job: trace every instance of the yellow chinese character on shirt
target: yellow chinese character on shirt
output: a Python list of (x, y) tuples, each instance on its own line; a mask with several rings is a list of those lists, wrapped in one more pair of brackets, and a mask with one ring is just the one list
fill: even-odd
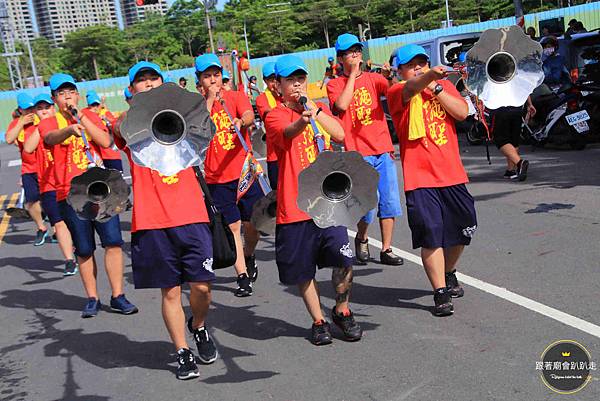
[(355, 111), (356, 119), (364, 126), (369, 125), (373, 123), (371, 116), (372, 110), (370, 106), (372, 105), (372, 100), (371, 96), (369, 92), (364, 86), (355, 90), (353, 94), (354, 99)]
[(159, 176), (162, 177), (162, 182), (168, 185), (176, 184), (179, 180), (177, 174), (172, 175), (170, 176), (166, 176), (162, 174), (159, 173)]
[(223, 109), (219, 113), (214, 113), (212, 117), (215, 124), (217, 133), (216, 132), (217, 141), (221, 147), (225, 150), (231, 150), (235, 148), (234, 137), (230, 130), (232, 123), (227, 115)]
[(371, 118), (372, 109), (368, 107), (362, 106), (361, 106), (356, 109), (356, 114), (357, 118), (361, 123), (364, 126), (369, 125), (373, 123), (373, 121)]
[(314, 144), (311, 145), (305, 148), (305, 152), (307, 156), (309, 163), (313, 163), (316, 159), (317, 154), (316, 153), (316, 149)]

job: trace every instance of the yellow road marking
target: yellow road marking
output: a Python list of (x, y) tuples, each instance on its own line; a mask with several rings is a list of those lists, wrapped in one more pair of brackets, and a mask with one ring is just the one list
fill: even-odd
[[(0, 245), (1, 245), (5, 234), (7, 230), (10, 217), (5, 211), (0, 222)], [(11, 195), (9, 202), (6, 208), (13, 207), (15, 206), (21, 193), (18, 192)], [(4, 203), (7, 195), (0, 195), (0, 205)]]

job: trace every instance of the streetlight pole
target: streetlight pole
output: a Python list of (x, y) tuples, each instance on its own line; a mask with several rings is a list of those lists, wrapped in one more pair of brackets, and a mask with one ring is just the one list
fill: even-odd
[[(450, 22), (449, 5), (448, 0), (445, 0), (446, 14), (446, 28), (449, 28), (450, 26)], [(514, 0), (516, 1), (518, 0)]]
[(209, 6), (212, 2), (213, 1), (207, 0), (200, 0), (203, 5), (205, 9), (205, 13), (207, 26), (208, 30), (211, 49), (211, 52), (216, 54), (216, 49), (214, 45), (210, 19), (208, 10)]
[(26, 41), (26, 45), (28, 52), (32, 71), (34, 87), (43, 86), (39, 84), (38, 80), (38, 76), (36, 66), (31, 47), (29, 39), (27, 37)]
[(524, 16), (523, 5), (522, 0), (513, 0), (515, 8), (515, 12), (516, 24), (517, 25), (521, 27), (524, 27)]

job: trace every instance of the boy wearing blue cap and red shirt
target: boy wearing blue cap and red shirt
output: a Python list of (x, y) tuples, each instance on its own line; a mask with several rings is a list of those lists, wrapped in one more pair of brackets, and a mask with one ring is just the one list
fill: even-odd
[[(211, 283), (216, 278), (212, 269), (212, 236), (208, 224), (209, 220), (202, 193), (194, 171), (191, 167), (170, 176), (165, 176), (154, 170), (134, 164), (130, 150), (120, 135), (119, 124), (125, 116), (125, 111), (115, 126), (115, 141), (128, 157), (132, 177), (134, 201), (132, 220), (131, 258), (135, 288), (160, 288), (162, 297), (162, 315), (167, 329), (178, 354), (177, 378), (183, 380), (199, 376), (194, 354), (190, 351), (185, 336), (186, 319), (182, 304), (182, 284), (189, 283), (192, 315), (187, 322), (187, 328), (194, 337), (201, 361), (206, 364), (214, 363), (218, 356), (217, 349), (205, 326), (205, 321), (211, 301)], [(130, 90), (133, 95), (151, 90), (163, 84), (163, 77), (160, 66), (144, 61), (136, 64), (129, 69)]]
[(362, 329), (355, 321), (349, 306), (349, 297), (352, 280), (352, 256), (346, 227), (338, 226), (322, 229), (317, 226), (309, 215), (299, 209), (297, 203), (299, 174), (315, 161), (318, 153), (314, 133), (309, 120), (314, 119), (325, 131), (327, 146), (330, 138), (340, 143), (344, 138), (344, 131), (339, 121), (325, 104), (308, 102), (310, 110), (306, 111), (298, 100), (307, 93), (307, 68), (301, 59), (291, 54), (278, 58), (275, 68), (283, 103), (267, 114), (266, 130), (277, 153), (279, 162), (276, 227), (276, 259), (280, 281), (286, 285), (297, 285), (312, 319), (311, 340), (316, 346), (332, 343), (329, 324), (325, 320), (322, 312), (317, 282), (315, 278), (316, 268), (333, 267), (332, 281), (336, 294), (336, 304), (332, 311), (333, 322), (343, 331), (346, 341), (358, 341), (362, 336)]
[(450, 81), (441, 79), (447, 75), (445, 66), (429, 67), (427, 52), (420, 46), (412, 44), (396, 49), (393, 60), (404, 80), (388, 90), (388, 98), (390, 111), (400, 143), (400, 150), (403, 168), (408, 220), (411, 230), (414, 249), (420, 248), (424, 268), (434, 290), (434, 314), (438, 316), (451, 315), (454, 310), (451, 297), (462, 297), (464, 292), (455, 275), (456, 265), (465, 245), (469, 245), (477, 227), (477, 223), (474, 202), (465, 185), (468, 179), (460, 157), (455, 122), (464, 120), (469, 112), (467, 104)]
[[(251, 104), (242, 91), (225, 91), (222, 86), (222, 67), (217, 56), (213, 54), (205, 54), (196, 58), (195, 65), (197, 77), (201, 86), (200, 91), (206, 99), (207, 108), (216, 127), (216, 133), (206, 153), (205, 166), (205, 178), (216, 206), (222, 213), (234, 235), (237, 251), (237, 259), (235, 263), (238, 287), (234, 294), (239, 297), (252, 296), (252, 283), (257, 279), (258, 271), (254, 253), (260, 235), (250, 221), (253, 205), (264, 195), (256, 179), (244, 195), (238, 200), (238, 183), (246, 157), (246, 153), (234, 129), (233, 123), (240, 130), (248, 147), (251, 149), (251, 144), (247, 129), (254, 123), (254, 114)], [(231, 115), (233, 122), (229, 118), (224, 108), (223, 103)], [(242, 224), (244, 233), (244, 242), (242, 243)]]
[(25, 207), (35, 223), (37, 227), (36, 238), (34, 242), (35, 247), (41, 245), (45, 242), (48, 232), (43, 220), (37, 172), (38, 167), (35, 155), (24, 152), (23, 147), (24, 142), (30, 137), (35, 130), (38, 120), (34, 112), (34, 106), (33, 99), (27, 93), (19, 93), (17, 97), (18, 111), (20, 116), (12, 120), (7, 129), (5, 135), (5, 139), (8, 144), (16, 143), (19, 148), (22, 162), (21, 167), (21, 181), (25, 194)]
[[(88, 298), (82, 314), (83, 318), (96, 316), (101, 307), (97, 291), (97, 269), (94, 254), (96, 246), (94, 232), (98, 233), (105, 252), (105, 267), (112, 291), (110, 305), (112, 310), (124, 314), (136, 313), (138, 309), (128, 301), (123, 292), (123, 270), (124, 266), (122, 250), (123, 241), (121, 234), (119, 217), (115, 216), (106, 222), (88, 221), (81, 220), (66, 200), (69, 192), (72, 179), (86, 172), (90, 163), (101, 164), (98, 146), (107, 147), (112, 143), (106, 128), (98, 116), (88, 111), (82, 111), (78, 114), (81, 124), (76, 120), (74, 113), (78, 108), (79, 95), (75, 80), (68, 74), (58, 73), (51, 76), (50, 83), (52, 98), (58, 109), (56, 115), (40, 122), (38, 129), (41, 137), (46, 144), (52, 147), (57, 197), (60, 212), (72, 236), (83, 285)], [(88, 137), (89, 149), (86, 148), (81, 135)], [(90, 156), (93, 160), (88, 160), (88, 151)]]
[[(378, 211), (382, 240), (382, 248), (380, 254), (380, 263), (397, 266), (403, 264), (402, 258), (394, 254), (391, 247), (395, 218), (402, 214), (398, 184), (397, 172), (393, 157), (394, 150), (380, 98), (386, 96), (388, 88), (391, 84), (391, 71), (387, 63), (382, 70), (382, 74), (361, 71), (362, 57), (362, 45), (356, 36), (348, 33), (339, 36), (335, 44), (338, 59), (343, 66), (344, 74), (327, 84), (328, 97), (333, 110), (343, 121), (346, 134), (344, 143), (347, 150), (359, 152), (379, 173), (378, 196)], [(370, 257), (368, 242), (368, 226), (375, 218), (375, 210), (372, 210), (357, 223), (357, 234), (355, 240), (356, 258), (359, 263), (366, 264)]]
[[(61, 215), (56, 198), (56, 190), (54, 170), (54, 161), (51, 147), (47, 146), (40, 138), (39, 130), (36, 129), (33, 133), (24, 143), (24, 151), (28, 153), (36, 156), (38, 170), (37, 174), (40, 191), (41, 205), (51, 224), (54, 229), (59, 246), (65, 258), (65, 266), (63, 275), (68, 276), (76, 274), (77, 268), (73, 252), (73, 242), (69, 231)], [(50, 118), (55, 116), (56, 112), (52, 98), (47, 93), (42, 93), (34, 98), (35, 112), (40, 121)]]
[[(267, 87), (264, 92), (259, 95), (256, 99), (256, 105), (260, 118), (264, 123), (267, 114), (272, 110), (281, 104), (281, 99), (277, 89), (277, 82), (274, 68), (276, 63), (272, 62), (268, 62), (264, 64), (262, 69), (263, 79)], [(269, 182), (272, 188), (277, 188), (278, 169), (276, 153), (269, 139), (268, 133), (266, 142), (267, 152), (266, 158)]]
[[(103, 123), (107, 128), (110, 135), (112, 135), (112, 127), (117, 120), (115, 116), (104, 106), (102, 101), (98, 94), (95, 91), (91, 90), (86, 93), (86, 99), (88, 107), (82, 110), (88, 110), (98, 115), (101, 119)], [(123, 172), (123, 168), (120, 151), (113, 145), (107, 148), (100, 148), (100, 154), (105, 167)]]

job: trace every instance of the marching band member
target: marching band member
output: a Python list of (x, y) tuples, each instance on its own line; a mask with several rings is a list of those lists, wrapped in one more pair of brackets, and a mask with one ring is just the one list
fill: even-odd
[[(54, 168), (54, 160), (52, 154), (52, 149), (40, 140), (39, 130), (37, 128), (33, 133), (24, 143), (24, 151), (28, 153), (36, 155), (38, 170), (37, 174), (42, 208), (49, 220), (51, 225), (54, 229), (59, 246), (65, 258), (65, 267), (63, 273), (64, 276), (69, 276), (77, 273), (77, 265), (74, 258), (72, 237), (60, 212), (57, 201)], [(46, 93), (42, 93), (34, 98), (35, 113), (41, 121), (50, 118), (55, 117), (56, 111), (52, 98)]]
[(400, 151), (403, 168), (408, 220), (412, 234), (413, 248), (420, 248), (423, 265), (434, 291), (434, 314), (438, 316), (450, 315), (454, 311), (452, 297), (462, 297), (464, 292), (455, 275), (457, 263), (465, 245), (469, 245), (477, 227), (477, 223), (474, 202), (465, 185), (468, 179), (460, 157), (455, 122), (464, 120), (469, 112), (467, 104), (450, 81), (441, 79), (447, 74), (444, 66), (429, 68), (427, 52), (421, 46), (410, 44), (397, 49), (394, 55), (394, 65), (401, 74), (404, 81), (396, 84), (388, 90), (388, 100), (393, 121), (400, 143)]
[(19, 93), (17, 97), (18, 112), (19, 116), (13, 119), (6, 130), (5, 139), (8, 144), (16, 143), (18, 145), (22, 162), (21, 167), (21, 181), (25, 194), (25, 208), (29, 213), (37, 227), (36, 238), (34, 242), (35, 246), (43, 245), (48, 234), (42, 215), (42, 211), (37, 173), (38, 168), (35, 154), (24, 152), (23, 148), (23, 144), (36, 129), (36, 122), (37, 118), (34, 112), (34, 106), (33, 99), (25, 93)]
[[(256, 107), (261, 120), (264, 122), (268, 113), (281, 104), (281, 98), (277, 89), (277, 81), (274, 70), (275, 62), (269, 62), (264, 64), (262, 69), (263, 79), (267, 87), (256, 99)], [(267, 169), (269, 181), (272, 188), (277, 188), (278, 169), (277, 156), (272, 144), (269, 142), (269, 135), (267, 135), (267, 153), (266, 157), (267, 165)]]
[[(196, 58), (195, 64), (196, 72), (201, 88), (201, 93), (205, 96), (208, 110), (216, 127), (216, 133), (207, 150), (205, 164), (205, 178), (216, 206), (222, 213), (234, 235), (237, 249), (237, 259), (235, 265), (238, 287), (234, 294), (239, 297), (252, 296), (252, 283), (257, 279), (258, 271), (254, 251), (260, 235), (250, 222), (253, 206), (263, 195), (260, 185), (255, 180), (244, 193), (240, 194), (238, 189), (241, 172), (247, 155), (234, 129), (234, 123), (241, 132), (247, 145), (251, 146), (250, 139), (246, 129), (254, 123), (254, 114), (251, 104), (243, 92), (223, 90), (222, 79), (222, 67), (217, 56), (213, 54), (205, 54)], [(242, 245), (242, 226), (243, 224), (244, 240)], [(225, 108), (231, 113), (232, 121), (230, 119)]]
[[(158, 172), (134, 163), (129, 149), (120, 135), (118, 122), (115, 131), (115, 141), (128, 157), (132, 177), (134, 202), (132, 220), (131, 258), (135, 288), (160, 288), (162, 297), (162, 315), (167, 329), (177, 352), (178, 367), (176, 377), (183, 380), (199, 376), (194, 354), (189, 348), (185, 336), (186, 319), (182, 304), (182, 285), (187, 282), (190, 288), (190, 302), (192, 314), (187, 322), (187, 327), (196, 343), (200, 360), (205, 364), (213, 363), (218, 357), (216, 346), (205, 325), (205, 321), (211, 301), (211, 283), (215, 278), (212, 266), (212, 235), (208, 225), (209, 219), (201, 190), (194, 171), (191, 167), (171, 176), (164, 176)], [(134, 95), (163, 85), (163, 75), (159, 65), (142, 60), (129, 69), (130, 92)]]
[[(86, 93), (86, 99), (88, 107), (83, 110), (88, 110), (98, 115), (101, 119), (105, 127), (107, 127), (109, 134), (111, 134), (111, 129), (117, 119), (104, 105), (99, 96), (95, 91), (91, 90)], [(109, 148), (100, 148), (101, 157), (106, 168), (115, 169), (123, 172), (123, 168), (121, 155), (117, 148), (112, 144)]]
[(317, 268), (333, 267), (332, 280), (336, 295), (336, 305), (332, 311), (333, 322), (342, 330), (347, 341), (358, 341), (362, 336), (362, 329), (355, 321), (348, 304), (352, 278), (352, 255), (346, 227), (339, 226), (320, 229), (309, 216), (297, 207), (298, 175), (313, 162), (317, 156), (314, 132), (310, 124), (310, 119), (314, 119), (337, 143), (344, 140), (344, 131), (339, 121), (324, 104), (309, 102), (310, 111), (305, 111), (298, 99), (307, 93), (307, 69), (302, 60), (293, 55), (279, 57), (275, 65), (275, 71), (282, 96), (282, 104), (268, 113), (266, 119), (266, 131), (277, 152), (279, 163), (276, 227), (276, 260), (280, 281), (286, 285), (297, 285), (313, 322), (310, 339), (316, 346), (332, 343), (330, 328), (322, 313), (318, 287), (315, 277)]
[[(362, 45), (355, 35), (346, 33), (339, 36), (335, 44), (338, 60), (343, 67), (343, 74), (327, 83), (328, 98), (333, 111), (341, 118), (346, 134), (344, 143), (346, 150), (358, 151), (368, 163), (379, 172), (378, 195), (378, 212), (382, 242), (380, 260), (382, 264), (398, 266), (403, 264), (403, 258), (394, 254), (391, 248), (395, 218), (402, 215), (397, 172), (394, 160), (394, 149), (381, 102), (381, 97), (386, 96), (388, 88), (392, 83), (391, 71), (389, 65), (385, 64), (381, 74), (360, 71), (363, 60)], [(356, 258), (359, 263), (366, 264), (370, 257), (368, 241), (368, 226), (375, 218), (375, 208), (359, 221), (355, 241)]]
[[(51, 76), (50, 83), (52, 98), (58, 109), (56, 116), (47, 118), (40, 122), (38, 129), (41, 137), (47, 145), (53, 147), (54, 168), (58, 203), (60, 212), (72, 236), (81, 276), (88, 299), (81, 316), (85, 318), (96, 316), (101, 307), (97, 291), (97, 268), (94, 254), (96, 246), (94, 232), (98, 233), (102, 245), (105, 249), (105, 267), (112, 290), (110, 304), (111, 310), (124, 314), (132, 314), (138, 311), (137, 307), (128, 301), (123, 292), (123, 269), (124, 265), (122, 249), (123, 241), (121, 234), (119, 217), (115, 216), (103, 223), (95, 221), (81, 220), (66, 200), (72, 179), (86, 171), (90, 163), (100, 163), (98, 146), (107, 147), (112, 143), (106, 128), (98, 116), (88, 111), (79, 112), (81, 124), (78, 123), (73, 113), (78, 108), (79, 94), (75, 80), (68, 74), (58, 73)], [(88, 135), (90, 148), (86, 148), (80, 135)]]

